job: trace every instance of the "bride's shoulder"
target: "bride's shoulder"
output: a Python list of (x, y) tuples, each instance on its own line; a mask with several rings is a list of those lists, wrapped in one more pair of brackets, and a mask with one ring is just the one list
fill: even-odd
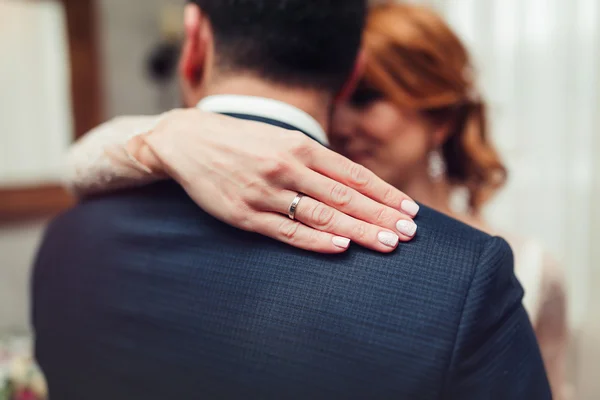
[(542, 275), (550, 277), (553, 279), (562, 278), (562, 270), (560, 265), (543, 244), (542, 242), (536, 239), (496, 229), (486, 223), (485, 219), (478, 217), (465, 217), (460, 220), (490, 235), (501, 237), (508, 242), (513, 252), (515, 263), (515, 270), (517, 274), (524, 275), (523, 270), (527, 270), (529, 275), (534, 275), (538, 277)]
[(545, 277), (553, 279), (562, 279), (563, 275), (563, 270), (561, 265), (542, 242), (534, 238), (499, 232), (498, 235), (503, 237), (510, 245), (513, 251), (515, 260), (515, 269), (518, 271), (524, 269), (538, 269)]
[(524, 288), (526, 292), (524, 303), (529, 311), (540, 308), (547, 298), (560, 292), (564, 294), (566, 287), (565, 273), (563, 267), (545, 246), (540, 241), (533, 238), (524, 237), (510, 234), (505, 234), (504, 236), (511, 246), (513, 250), (515, 263), (515, 273)]
[(555, 270), (560, 269), (560, 265), (556, 259), (542, 242), (534, 238), (517, 235), (509, 233), (500, 232), (496, 234), (503, 237), (510, 245), (513, 250), (515, 258), (515, 264), (520, 262), (526, 265), (537, 264), (545, 270)]

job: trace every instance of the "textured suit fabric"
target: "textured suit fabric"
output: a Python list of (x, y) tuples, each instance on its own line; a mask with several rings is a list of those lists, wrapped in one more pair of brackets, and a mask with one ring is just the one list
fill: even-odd
[(36, 335), (36, 356), (48, 379), (51, 400), (214, 399), (458, 399), (462, 400), (509, 399), (551, 399), (549, 389), (535, 337), (521, 302), (523, 291), (513, 274), (512, 252), (504, 240), (489, 236), (423, 206), (417, 219), (419, 230), (416, 238), (388, 256), (355, 246), (343, 255), (320, 255), (299, 250), (264, 237), (227, 226), (200, 210), (174, 182), (164, 182), (86, 201), (55, 220), (48, 229), (37, 258), (33, 279), (33, 323)]

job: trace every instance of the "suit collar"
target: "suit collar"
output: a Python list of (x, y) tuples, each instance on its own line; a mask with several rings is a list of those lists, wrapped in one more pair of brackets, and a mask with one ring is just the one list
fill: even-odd
[(319, 123), (307, 113), (295, 107), (283, 102), (267, 98), (251, 96), (231, 95), (216, 95), (204, 98), (197, 105), (198, 108), (205, 111), (225, 114), (240, 118), (250, 119), (275, 125), (288, 129), (299, 130), (324, 145), (328, 145), (327, 135)]

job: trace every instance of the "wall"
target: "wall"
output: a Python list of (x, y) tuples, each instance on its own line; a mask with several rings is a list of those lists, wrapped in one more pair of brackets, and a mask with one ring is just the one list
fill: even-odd
[(29, 279), (32, 262), (46, 221), (35, 221), (26, 224), (12, 225), (0, 227), (0, 333), (12, 332), (17, 333), (28, 331), (29, 323)]
[(155, 114), (177, 106), (178, 98), (175, 82), (164, 88), (150, 81), (145, 69), (147, 57), (157, 44), (162, 42), (160, 13), (170, 6), (181, 6), (184, 2), (180, 0), (99, 0), (98, 11), (101, 21), (101, 54), (105, 96), (104, 108), (108, 118), (121, 115)]

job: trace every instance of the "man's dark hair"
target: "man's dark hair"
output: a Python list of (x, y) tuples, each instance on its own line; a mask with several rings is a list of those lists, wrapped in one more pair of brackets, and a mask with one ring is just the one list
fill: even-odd
[(198, 5), (211, 21), (215, 38), (217, 61), (220, 68), (233, 71), (250, 71), (275, 83), (318, 88), (334, 91), (338, 90), (351, 72), (359, 48), (366, 15), (366, 0), (190, 0)]

